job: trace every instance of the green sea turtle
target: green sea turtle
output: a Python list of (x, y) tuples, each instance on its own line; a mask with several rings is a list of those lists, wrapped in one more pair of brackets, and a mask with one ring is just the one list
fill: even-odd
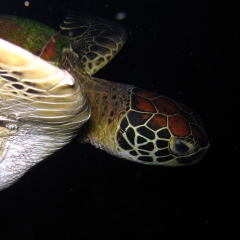
[(69, 13), (61, 26), (62, 31), (58, 32), (38, 22), (14, 16), (0, 16), (0, 189), (10, 186), (30, 168), (43, 159), (68, 143), (78, 133), (81, 143), (90, 143), (96, 147), (102, 149), (115, 156), (140, 163), (156, 165), (176, 166), (192, 164), (200, 160), (206, 152), (209, 146), (208, 139), (199, 116), (184, 105), (165, 96), (132, 86), (94, 78), (92, 76), (112, 59), (122, 47), (126, 41), (127, 35), (126, 31), (120, 24), (99, 18)]

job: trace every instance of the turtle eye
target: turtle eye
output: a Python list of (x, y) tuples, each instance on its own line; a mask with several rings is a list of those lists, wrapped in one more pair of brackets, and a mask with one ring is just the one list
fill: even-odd
[(170, 143), (170, 148), (173, 154), (182, 156), (187, 155), (192, 152), (193, 152), (195, 148), (193, 144), (189, 142), (185, 141), (187, 140), (176, 138), (171, 138)]
[(179, 140), (175, 141), (175, 147), (178, 152), (183, 154), (188, 152), (189, 151), (189, 147), (183, 142)]

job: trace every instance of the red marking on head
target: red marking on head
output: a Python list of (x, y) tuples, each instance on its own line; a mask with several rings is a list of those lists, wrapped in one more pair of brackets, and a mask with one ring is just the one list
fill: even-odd
[(150, 119), (149, 118), (153, 115), (150, 114), (140, 114), (141, 118), (144, 120)]
[(51, 61), (55, 58), (56, 52), (56, 39), (55, 41), (54, 37), (52, 37), (46, 46), (42, 53), (40, 57), (45, 60), (47, 61)]
[(158, 130), (159, 129), (167, 126), (167, 117), (162, 115), (158, 115), (160, 114), (156, 115), (149, 121), (148, 125), (151, 129), (156, 130)]
[(159, 97), (157, 98), (152, 100), (159, 112), (159, 113), (163, 113), (169, 115), (175, 114), (178, 113), (178, 108), (176, 104), (170, 99), (163, 97)]
[(134, 91), (133, 92), (147, 98), (153, 98), (158, 96), (158, 94), (156, 93), (141, 89), (137, 88), (136, 88), (132, 90)]
[(179, 115), (169, 116), (169, 127), (171, 131), (175, 136), (184, 137), (189, 135), (190, 134), (189, 123), (181, 116)]
[(156, 111), (153, 104), (152, 105), (151, 101), (142, 97), (138, 96), (134, 94), (132, 96), (132, 109), (139, 111), (148, 112), (156, 112)]

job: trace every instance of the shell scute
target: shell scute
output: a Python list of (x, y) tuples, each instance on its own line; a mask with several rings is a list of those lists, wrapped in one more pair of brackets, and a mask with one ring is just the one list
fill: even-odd
[(152, 116), (151, 114), (141, 113), (134, 111), (129, 111), (127, 115), (130, 122), (134, 127), (142, 125)]
[(138, 95), (134, 94), (133, 93), (131, 100), (131, 108), (134, 110), (142, 112), (146, 112), (155, 113), (156, 111), (156, 110), (152, 102), (148, 99)]
[(136, 94), (140, 95), (147, 98), (153, 98), (159, 96), (157, 93), (152, 92), (142, 89), (138, 88), (134, 88), (132, 92)]
[(185, 137), (191, 134), (189, 124), (181, 115), (172, 115), (174, 116), (169, 116), (169, 127), (172, 133), (176, 136), (181, 137)]
[(14, 16), (0, 15), (0, 28), (8, 30), (4, 31), (0, 31), (0, 38), (4, 39), (8, 41), (29, 51), (35, 55), (40, 57), (45, 60), (57, 66), (61, 66), (60, 65), (62, 54), (64, 48), (69, 48), (70, 46), (69, 40), (65, 37), (61, 35), (56, 31), (48, 27), (43, 24), (27, 19)]
[(178, 107), (173, 100), (167, 98), (162, 96), (160, 96), (154, 99), (152, 99), (152, 101), (156, 107), (159, 113), (166, 114), (166, 115), (170, 115), (178, 113), (178, 109), (179, 109)]
[(148, 127), (154, 130), (158, 130), (159, 129), (167, 126), (167, 117), (163, 115), (159, 114), (156, 114), (156, 116), (155, 114), (147, 124)]

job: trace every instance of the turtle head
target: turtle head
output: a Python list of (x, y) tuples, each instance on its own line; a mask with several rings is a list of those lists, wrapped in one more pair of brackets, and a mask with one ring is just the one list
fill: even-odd
[(176, 166), (193, 164), (199, 161), (205, 154), (209, 146), (209, 142), (200, 117), (186, 106), (171, 99), (161, 95), (137, 88), (133, 88), (131, 93), (129, 109), (121, 122), (117, 135), (118, 152), (125, 158), (146, 164), (157, 165)]

